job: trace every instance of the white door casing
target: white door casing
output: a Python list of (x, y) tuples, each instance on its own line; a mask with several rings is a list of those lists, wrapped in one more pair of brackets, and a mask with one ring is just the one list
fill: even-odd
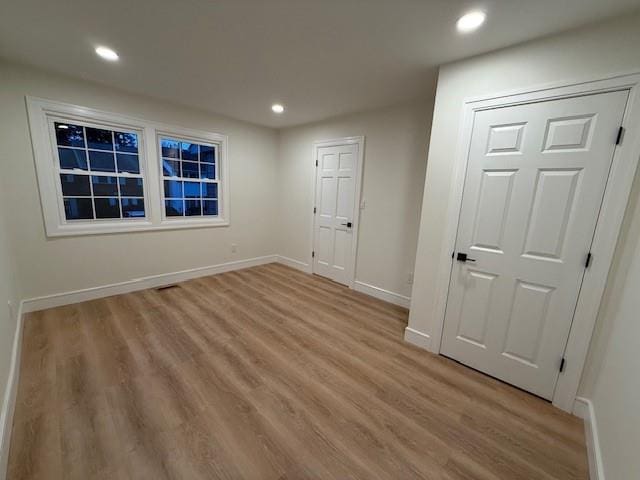
[(357, 242), (357, 232), (359, 216), (360, 182), (361, 181), (363, 137), (351, 137), (342, 139), (314, 143), (314, 159), (316, 166), (313, 241), (313, 254), (312, 258), (313, 272), (353, 288), (355, 273), (355, 261)]
[(455, 251), (463, 252), (476, 262), (454, 262), (450, 282), (441, 348), (442, 353), (545, 398), (552, 399), (584, 272), (584, 263), (592, 241), (615, 148), (616, 135), (622, 120), (629, 92), (621, 91), (545, 101), (477, 111), (474, 120)]

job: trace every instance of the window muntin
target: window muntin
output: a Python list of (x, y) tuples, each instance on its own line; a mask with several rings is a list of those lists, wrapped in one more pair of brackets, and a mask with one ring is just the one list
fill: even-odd
[(140, 165), (142, 152), (140, 146), (141, 132), (94, 125), (78, 121), (68, 121), (54, 118), (51, 122), (55, 136), (56, 166), (63, 203), (66, 222), (116, 221), (128, 221), (146, 218), (144, 181)]
[(162, 183), (164, 215), (166, 219), (193, 218), (204, 218), (217, 217), (219, 213), (219, 145), (200, 141), (195, 142), (186, 139), (167, 136), (159, 136), (159, 148), (162, 167)]

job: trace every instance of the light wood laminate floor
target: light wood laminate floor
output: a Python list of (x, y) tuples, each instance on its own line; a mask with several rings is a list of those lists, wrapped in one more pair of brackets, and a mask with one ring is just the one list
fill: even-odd
[(10, 454), (9, 479), (359, 479), (587, 479), (587, 462), (581, 421), (541, 400), (442, 357), (435, 356), (402, 342), (408, 311), (276, 263), (181, 283), (179, 288), (143, 291), (30, 314), (26, 317), (19, 389)]

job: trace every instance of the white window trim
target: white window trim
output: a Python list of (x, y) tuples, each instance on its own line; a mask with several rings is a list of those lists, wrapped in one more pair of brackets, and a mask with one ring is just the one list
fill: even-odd
[[(140, 231), (229, 226), (229, 199), (228, 136), (221, 134), (182, 128), (70, 104), (27, 96), (26, 100), (41, 202), (47, 237), (102, 234)], [(67, 222), (60, 204), (62, 200), (56, 163), (56, 146), (51, 137), (49, 126), (49, 117), (60, 117), (70, 122), (74, 119), (86, 122), (113, 126), (117, 129), (131, 129), (140, 133), (139, 147), (141, 151), (139, 158), (141, 171), (144, 179), (146, 219), (107, 220), (80, 222)], [(218, 202), (218, 216), (205, 218), (165, 219), (162, 186), (161, 156), (159, 151), (158, 134), (203, 141), (218, 144), (219, 193)]]

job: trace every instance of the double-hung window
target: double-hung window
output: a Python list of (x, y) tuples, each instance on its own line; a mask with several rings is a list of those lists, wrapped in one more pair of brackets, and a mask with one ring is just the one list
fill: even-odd
[(27, 98), (36, 166), (47, 235), (52, 236), (122, 232), (140, 230), (217, 226), (228, 226), (228, 200), (226, 152), (227, 137), (216, 133), (196, 131), (45, 100)]
[(50, 124), (55, 141), (55, 168), (59, 173), (59, 193), (63, 200), (64, 218), (67, 222), (75, 222), (146, 219), (144, 175), (141, 170), (140, 157), (142, 153), (139, 143), (140, 131), (52, 118)]
[(206, 143), (189, 139), (160, 135), (159, 140), (159, 147), (162, 163), (164, 215), (166, 219), (178, 219), (198, 217), (200, 218), (215, 217), (219, 215), (219, 200), (218, 153), (219, 145), (215, 143)]

